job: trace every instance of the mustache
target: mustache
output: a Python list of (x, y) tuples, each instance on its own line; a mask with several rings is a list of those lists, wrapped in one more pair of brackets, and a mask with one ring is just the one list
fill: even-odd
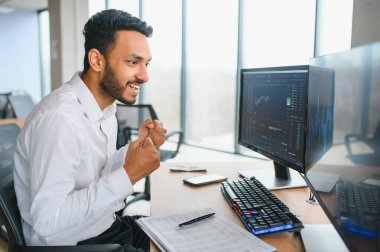
[(129, 81), (128, 80), (127, 85), (131, 84), (135, 84), (142, 85), (143, 83), (143, 81), (139, 80), (135, 80), (133, 81)]

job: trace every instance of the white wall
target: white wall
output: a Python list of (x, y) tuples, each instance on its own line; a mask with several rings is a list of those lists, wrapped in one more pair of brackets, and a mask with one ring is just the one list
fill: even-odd
[(39, 101), (41, 98), (41, 72), (39, 47), (38, 16), (37, 12), (21, 11), (15, 11), (13, 12), (0, 14), (0, 93), (12, 91), (23, 90), (27, 91), (32, 96), (35, 101)]

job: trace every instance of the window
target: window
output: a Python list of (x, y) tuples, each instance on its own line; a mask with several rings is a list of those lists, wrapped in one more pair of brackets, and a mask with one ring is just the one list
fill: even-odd
[(185, 110), (186, 124), (186, 141), (196, 145), (210, 147), (216, 149), (234, 152), (236, 96), (237, 43), (238, 39), (238, 1), (228, 0), (221, 2), (217, 0), (192, 0), (187, 2), (186, 45), (186, 106)]
[(243, 51), (242, 56), (243, 68), (281, 66), (309, 64), (309, 58), (314, 57), (315, 4), (315, 1), (294, 0), (284, 1), (269, 0), (265, 1), (257, 0), (245, 0), (243, 10)]
[[(309, 59), (314, 56), (315, 1), (292, 0), (286, 1), (281, 1), (269, 0), (265, 1), (255, 0), (244, 0), (243, 4), (242, 67), (247, 68), (298, 65), (309, 64)], [(239, 145), (239, 152), (246, 155), (265, 158), (263, 156)]]
[(104, 0), (89, 0), (88, 3), (89, 11), (89, 15), (90, 17), (96, 13), (100, 11), (105, 9), (106, 7), (106, 1)]
[(50, 52), (50, 30), (49, 14), (48, 10), (44, 10), (39, 13), (39, 27), (40, 45), (40, 49), (41, 71), (41, 81), (42, 85), (41, 90), (41, 97), (45, 96), (51, 92), (51, 75)]
[(133, 15), (138, 17), (139, 15), (139, 0), (127, 0), (129, 1), (123, 0), (88, 0), (89, 12), (89, 16), (91, 16), (100, 11), (107, 9), (118, 9), (126, 11)]
[(164, 122), (166, 128), (171, 129), (180, 129), (180, 110), (181, 106), (180, 102), (181, 92), (181, 39), (182, 35), (181, 30), (181, 12), (182, 8), (181, 1), (175, 0), (149, 0), (143, 2), (143, 20), (153, 27), (153, 35), (149, 40), (152, 56), (152, 60), (148, 68), (150, 80), (147, 84), (143, 86), (143, 99), (144, 103), (149, 103), (153, 105), (158, 115), (160, 120)]
[[(316, 47), (316, 56), (324, 55), (340, 51), (351, 49), (352, 22), (353, 10), (353, 0), (337, 0), (333, 1), (319, 0), (318, 2), (317, 25), (316, 38), (317, 36)], [(339, 17), (337, 19), (337, 13), (339, 13)]]
[(108, 4), (107, 8), (110, 9), (118, 9), (123, 10), (137, 17), (139, 17), (139, 0), (127, 0), (129, 1), (123, 0), (107, 0)]
[[(109, 0), (101, 1), (90, 0), (90, 10), (109, 8), (121, 9), (141, 18), (153, 27), (153, 36), (148, 39), (153, 57), (148, 69), (150, 80), (143, 88), (139, 100), (143, 103), (151, 103), (168, 129), (177, 129), (184, 126), (186, 143), (234, 153), (236, 148), (245, 154), (243, 149), (235, 145), (236, 96), (238, 67), (247, 68), (309, 64), (309, 58), (314, 57), (314, 40), (315, 32), (316, 0), (290, 0), (285, 2), (272, 0), (263, 1), (257, 0), (225, 0), (222, 5), (219, 0), (129, 0)], [(328, 18), (321, 7), (334, 5), (321, 0), (319, 18)], [(241, 27), (240, 46), (238, 42), (239, 3), (241, 3)], [(325, 38), (321, 37), (319, 52), (326, 51)], [(319, 31), (327, 29), (322, 22), (319, 26)], [(183, 9), (186, 13), (183, 18)]]

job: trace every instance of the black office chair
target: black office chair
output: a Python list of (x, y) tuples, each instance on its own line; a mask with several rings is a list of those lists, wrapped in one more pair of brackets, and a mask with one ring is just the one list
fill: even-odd
[(8, 245), (8, 251), (15, 252), (31, 251), (34, 252), (49, 252), (47, 251), (56, 252), (75, 252), (84, 251), (91, 252), (100, 251), (104, 252), (108, 251), (113, 252), (120, 252), (124, 251), (120, 245), (116, 244), (94, 245), (59, 246), (26, 246), (23, 234), (20, 214), (17, 203), (16, 195), (14, 189), (13, 171), (14, 163), (13, 158), (16, 147), (16, 140), (20, 130), (16, 124), (5, 124), (0, 126), (0, 204), (0, 217), (6, 228)]
[[(145, 120), (149, 118), (154, 120), (158, 120), (157, 115), (152, 105), (148, 104), (129, 105), (121, 104), (117, 104), (117, 110), (116, 115), (118, 123), (118, 135), (117, 148), (119, 148), (130, 142), (134, 140), (138, 137), (138, 130), (141, 123)], [(175, 145), (174, 149), (167, 149), (159, 148), (160, 156), (160, 161), (165, 161), (169, 159), (174, 158), (179, 152), (180, 147), (183, 142), (183, 130), (175, 130), (177, 131), (172, 131), (167, 134), (166, 139), (168, 141), (174, 141)], [(139, 200), (150, 200), (150, 179), (147, 175), (145, 182), (145, 187), (143, 192), (137, 192), (133, 194), (134, 198), (126, 203), (126, 207), (127, 206)]]
[(13, 118), (15, 117), (13, 113), (9, 99), (10, 94), (11, 95), (10, 91), (9, 93), (0, 93), (0, 118)]
[[(359, 134), (352, 133), (350, 134), (345, 135), (345, 144), (348, 154), (348, 156), (353, 163), (360, 164), (370, 166), (380, 166), (380, 122), (379, 122), (376, 127), (373, 134), (372, 138)], [(353, 153), (351, 146), (353, 141), (361, 141), (368, 145), (373, 151), (373, 153), (363, 154), (357, 154)]]

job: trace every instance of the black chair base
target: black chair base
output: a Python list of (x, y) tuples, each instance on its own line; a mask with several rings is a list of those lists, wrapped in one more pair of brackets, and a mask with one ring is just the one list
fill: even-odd
[(150, 194), (149, 194), (145, 192), (139, 192), (135, 194), (133, 194), (131, 195), (135, 197), (134, 198), (127, 202), (126, 201), (125, 207), (126, 207), (135, 202), (141, 200), (150, 201)]

